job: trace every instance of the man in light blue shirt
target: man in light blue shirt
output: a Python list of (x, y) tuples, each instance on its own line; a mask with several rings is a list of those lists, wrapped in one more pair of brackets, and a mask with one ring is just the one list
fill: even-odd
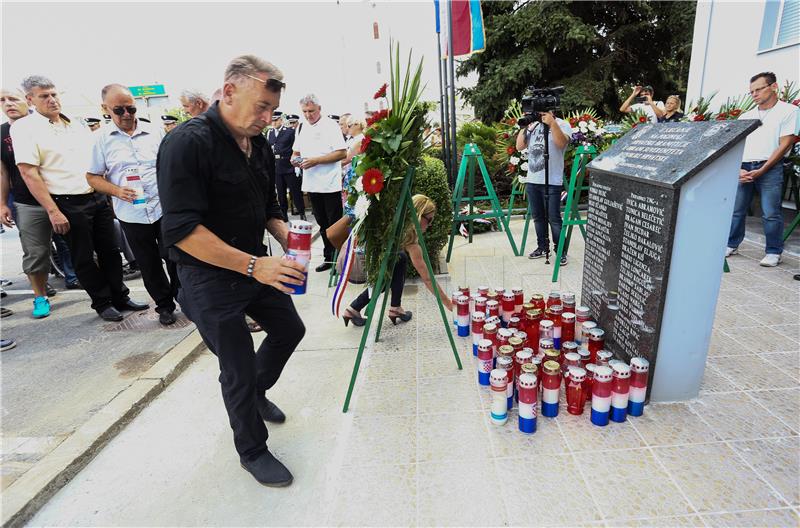
[[(158, 193), (156, 174), (156, 160), (160, 143), (164, 135), (163, 130), (135, 117), (137, 109), (133, 98), (127, 87), (117, 84), (112, 84), (102, 88), (103, 112), (112, 115), (112, 123), (100, 131), (93, 146), (87, 180), (94, 189), (112, 196), (114, 212), (121, 225), (141, 272), (145, 288), (156, 303), (160, 324), (169, 325), (176, 321), (174, 314), (176, 307), (174, 300), (177, 293), (178, 281), (174, 263), (169, 260), (162, 241), (161, 224), (162, 211)], [(162, 258), (166, 263), (169, 279), (165, 273)]]

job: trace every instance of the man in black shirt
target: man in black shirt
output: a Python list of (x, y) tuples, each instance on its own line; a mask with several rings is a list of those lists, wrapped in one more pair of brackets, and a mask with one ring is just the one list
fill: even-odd
[[(295, 262), (267, 256), (263, 242), (264, 230), (268, 230), (285, 249), (288, 231), (275, 197), (275, 158), (262, 133), (280, 102), (283, 75), (273, 64), (251, 55), (234, 58), (226, 69), (221, 99), (202, 114), (170, 132), (161, 143), (157, 161), (157, 178), (163, 213), (162, 222), (164, 241), (176, 263), (181, 286), (178, 299), (184, 312), (196, 325), (208, 347), (219, 358), (222, 393), (242, 466), (265, 486), (288, 486), (292, 480), (291, 473), (266, 449), (267, 431), (264, 421), (283, 423), (285, 415), (265, 397), (265, 391), (274, 385), (306, 330), (291, 301), (287, 284), (303, 284), (305, 267)], [(245, 322), (246, 313), (267, 332), (267, 337), (254, 355), (252, 339)]]
[(291, 194), (293, 204), (302, 220), (306, 219), (300, 178), (295, 173), (295, 169), (291, 164), (292, 147), (295, 139), (295, 130), (290, 127), (285, 127), (283, 123), (283, 116), (277, 111), (273, 119), (273, 127), (267, 132), (267, 139), (272, 149), (276, 159), (276, 183), (279, 204), (283, 214), (284, 220), (288, 220), (288, 211), (287, 188)]

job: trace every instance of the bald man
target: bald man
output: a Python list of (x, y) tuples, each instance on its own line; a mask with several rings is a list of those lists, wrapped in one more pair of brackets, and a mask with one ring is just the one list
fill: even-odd
[[(101, 130), (93, 146), (87, 181), (96, 190), (112, 196), (113, 208), (141, 272), (145, 287), (155, 303), (161, 325), (170, 325), (176, 322), (174, 314), (178, 280), (174, 263), (168, 259), (163, 243), (161, 228), (162, 213), (156, 178), (156, 158), (161, 141), (165, 134), (162, 128), (136, 118), (137, 109), (134, 98), (127, 87), (117, 84), (105, 86), (101, 92), (103, 112), (111, 115), (113, 123)], [(166, 274), (162, 261), (166, 262)]]

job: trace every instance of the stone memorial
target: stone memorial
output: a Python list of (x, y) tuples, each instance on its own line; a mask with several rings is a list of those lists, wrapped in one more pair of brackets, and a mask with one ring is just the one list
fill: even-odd
[(720, 285), (726, 243), (737, 189), (739, 168), (746, 136), (761, 124), (756, 120), (740, 121), (688, 122), (639, 125), (589, 164), (590, 192), (582, 294), (582, 304), (589, 306), (600, 327), (606, 331), (606, 348), (624, 362), (636, 355), (649, 359), (651, 367), (649, 398), (655, 401), (678, 401), (697, 397), (702, 381)]

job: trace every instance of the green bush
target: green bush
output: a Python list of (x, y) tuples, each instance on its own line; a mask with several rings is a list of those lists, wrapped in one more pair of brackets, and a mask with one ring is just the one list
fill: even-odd
[(456, 137), (460, 163), (460, 156), (463, 152), (465, 144), (470, 143), (476, 144), (482, 153), (487, 169), (490, 175), (495, 174), (500, 167), (499, 162), (495, 160), (497, 130), (493, 127), (478, 121), (465, 123), (458, 129)]
[[(415, 175), (412, 194), (424, 194), (436, 202), (437, 210), (433, 223), (424, 234), (424, 238), (434, 271), (437, 271), (438, 255), (448, 240), (452, 224), (452, 210), (451, 193), (448, 183), (447, 176), (443, 162), (439, 159), (424, 155)], [(408, 271), (410, 276), (417, 276), (416, 271), (409, 261)]]

